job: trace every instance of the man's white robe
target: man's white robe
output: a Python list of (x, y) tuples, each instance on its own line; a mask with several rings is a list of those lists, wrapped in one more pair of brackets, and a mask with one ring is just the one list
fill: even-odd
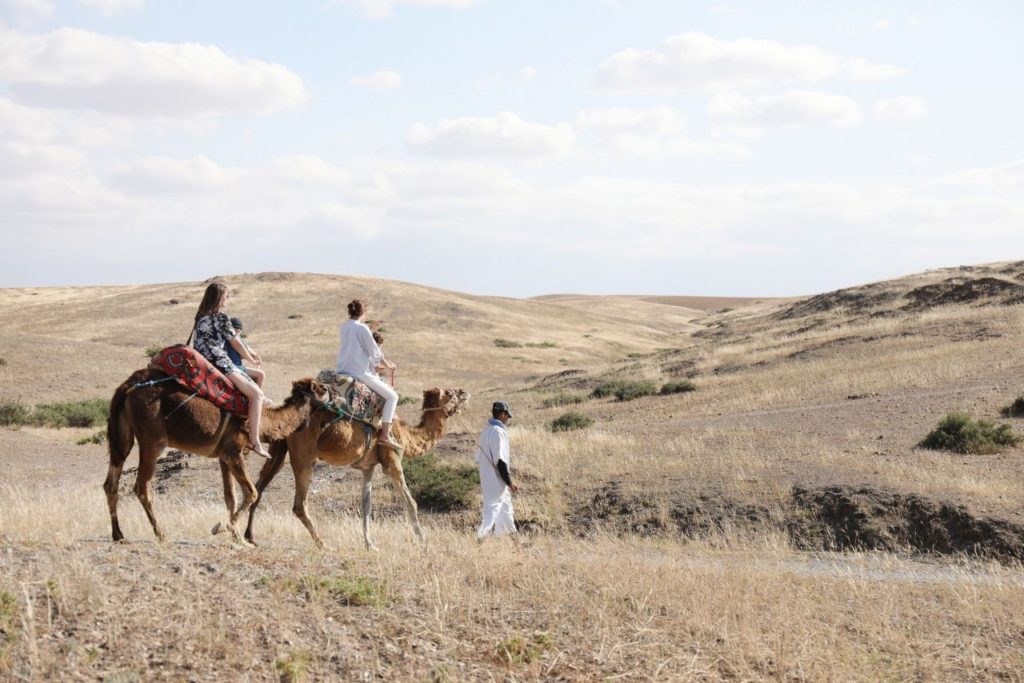
[(481, 433), (476, 458), (479, 467), (483, 501), (482, 506), (482, 522), (477, 533), (478, 539), (490, 535), (499, 536), (516, 532), (511, 492), (497, 470), (497, 462), (502, 459), (510, 469), (510, 454), (508, 428), (498, 419), (491, 419)]

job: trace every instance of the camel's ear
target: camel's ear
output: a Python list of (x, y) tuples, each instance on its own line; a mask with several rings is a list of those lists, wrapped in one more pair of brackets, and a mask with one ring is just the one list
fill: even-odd
[(440, 397), (441, 391), (440, 389), (435, 387), (430, 389), (424, 390), (423, 395), (425, 399), (431, 396)]

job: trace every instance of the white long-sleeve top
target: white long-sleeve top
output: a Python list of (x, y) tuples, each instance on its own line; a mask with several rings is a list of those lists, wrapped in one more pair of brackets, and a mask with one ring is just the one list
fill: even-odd
[(483, 499), (485, 503), (496, 500), (506, 492), (507, 487), (497, 470), (497, 464), (499, 460), (503, 460), (510, 467), (510, 450), (508, 429), (503, 423), (496, 419), (491, 419), (479, 435), (479, 447), (476, 453), (476, 459), (479, 466)]
[(383, 357), (381, 350), (373, 338), (372, 333), (367, 325), (355, 319), (351, 319), (340, 326), (340, 345), (337, 357), (336, 369), (338, 373), (361, 377), (369, 372), (373, 373)]

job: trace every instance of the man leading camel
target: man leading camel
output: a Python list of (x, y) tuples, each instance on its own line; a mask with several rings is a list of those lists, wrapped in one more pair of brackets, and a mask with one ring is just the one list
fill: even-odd
[(492, 406), (492, 418), (480, 434), (476, 459), (479, 466), (482, 492), (482, 522), (477, 533), (478, 539), (483, 540), (487, 535), (500, 536), (516, 532), (511, 494), (518, 491), (518, 486), (512, 482), (509, 469), (510, 459), (509, 437), (507, 425), (512, 416), (511, 409), (506, 401), (495, 401)]

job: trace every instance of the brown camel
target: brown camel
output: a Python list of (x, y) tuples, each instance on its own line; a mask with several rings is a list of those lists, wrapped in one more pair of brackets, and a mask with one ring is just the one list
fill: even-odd
[[(211, 403), (198, 397), (189, 400), (191, 393), (175, 381), (164, 381), (151, 386), (132, 389), (138, 383), (167, 378), (163, 373), (152, 369), (137, 370), (116, 390), (111, 401), (107, 432), (110, 463), (104, 486), (111, 518), (113, 541), (124, 540), (117, 517), (118, 484), (124, 464), (136, 440), (139, 444), (139, 465), (134, 488), (158, 539), (165, 539), (153, 511), (151, 485), (157, 460), (167, 446), (219, 459), (229, 520), (226, 528), (238, 539), (239, 535), (234, 523), (256, 498), (256, 490), (245, 469), (242, 452), (249, 440), (241, 419), (229, 416)], [(314, 403), (327, 399), (325, 386), (307, 377), (293, 383), (291, 394), (281, 406), (264, 406), (261, 421), (261, 439), (281, 440), (309, 425)], [(235, 509), (235, 494), (232, 478), (240, 484), (243, 496), (242, 503)]]
[[(419, 539), (424, 540), (418, 518), (417, 505), (406, 483), (401, 463), (401, 456), (392, 449), (377, 443), (375, 439), (368, 445), (365, 431), (360, 425), (347, 421), (333, 422), (335, 415), (327, 410), (314, 412), (309, 429), (291, 434), (286, 440), (272, 443), (270, 449), (272, 456), (263, 466), (256, 484), (257, 498), (250, 509), (245, 539), (253, 543), (253, 518), (263, 492), (282, 467), (285, 456), (289, 453), (295, 480), (294, 513), (306, 527), (318, 547), (323, 548), (323, 543), (306, 512), (305, 503), (311, 481), (313, 466), (318, 458), (332, 465), (349, 466), (361, 470), (363, 475), (361, 506), (364, 540), (368, 549), (374, 548), (369, 536), (372, 478), (376, 468), (379, 464), (405, 498), (407, 515)], [(418, 426), (410, 426), (396, 418), (392, 428), (392, 435), (403, 447), (404, 455), (414, 456), (426, 453), (445, 435), (447, 421), (470, 396), (462, 390), (433, 388), (423, 392), (423, 412)]]

